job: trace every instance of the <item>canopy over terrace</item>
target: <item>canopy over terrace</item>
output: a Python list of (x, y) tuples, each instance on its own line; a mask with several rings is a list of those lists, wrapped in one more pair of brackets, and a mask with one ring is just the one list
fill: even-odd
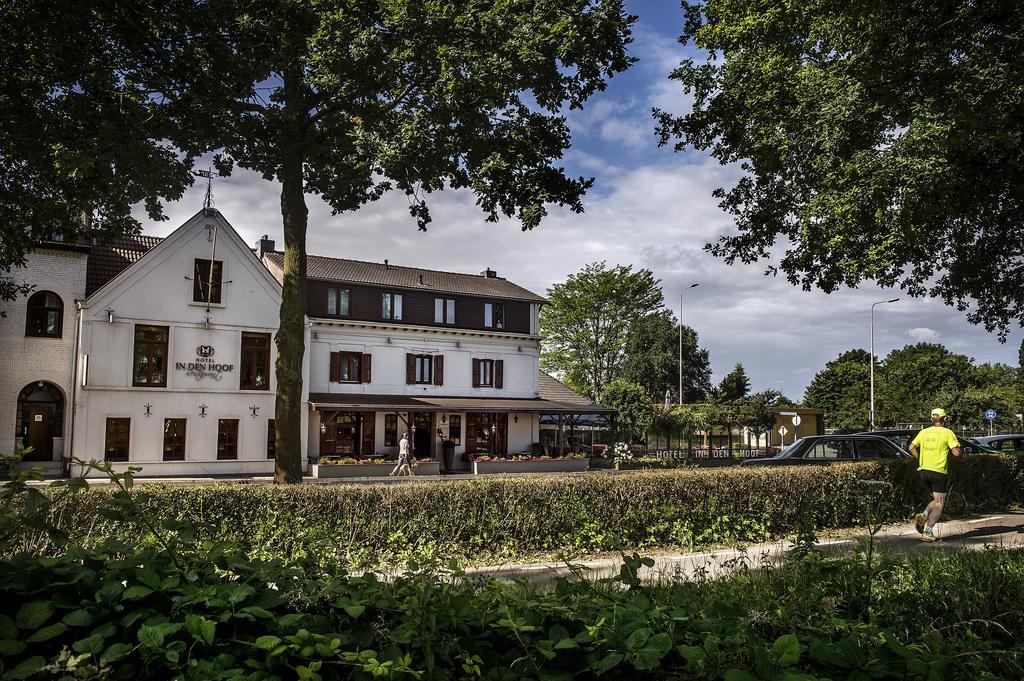
[(425, 413), (440, 413), (537, 415), (538, 420), (550, 420), (558, 424), (558, 441), (559, 451), (564, 451), (564, 426), (576, 424), (582, 418), (596, 418), (609, 419), (614, 417), (614, 410), (600, 406), (544, 373), (539, 371), (539, 389), (537, 398), (527, 399), (518, 399), (475, 397), (455, 397), (332, 393), (310, 393), (309, 398), (310, 408), (324, 413), (337, 412), (380, 412), (396, 414), (406, 425), (411, 426), (402, 414)]

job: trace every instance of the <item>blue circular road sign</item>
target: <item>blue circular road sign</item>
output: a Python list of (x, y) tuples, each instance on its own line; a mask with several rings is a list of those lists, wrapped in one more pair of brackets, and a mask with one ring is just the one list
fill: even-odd
[(990, 409), (985, 412), (985, 418), (991, 421), (995, 419), (997, 415), (995, 411), (991, 409)]

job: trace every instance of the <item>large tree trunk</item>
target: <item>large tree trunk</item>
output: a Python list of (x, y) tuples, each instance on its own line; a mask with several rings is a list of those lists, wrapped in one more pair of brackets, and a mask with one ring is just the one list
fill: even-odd
[(286, 111), (291, 114), (298, 134), (287, 140), (283, 153), (280, 177), (282, 183), (281, 206), (283, 221), (284, 245), (283, 285), (279, 327), (276, 339), (278, 353), (275, 366), (277, 383), (275, 414), (276, 436), (275, 483), (297, 483), (302, 481), (304, 454), (301, 449), (302, 398), (303, 388), (302, 370), (305, 347), (306, 275), (307, 267), (306, 238), (308, 211), (304, 200), (302, 131), (306, 115), (301, 104), (301, 97), (288, 83), (293, 78), (301, 79), (301, 74), (285, 74)]

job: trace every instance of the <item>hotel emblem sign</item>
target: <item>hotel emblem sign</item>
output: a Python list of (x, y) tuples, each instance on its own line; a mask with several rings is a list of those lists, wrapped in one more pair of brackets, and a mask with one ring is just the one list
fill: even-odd
[(225, 373), (231, 373), (234, 369), (234, 365), (218, 363), (214, 358), (215, 348), (209, 345), (198, 345), (195, 350), (196, 357), (194, 362), (176, 362), (175, 369), (179, 371), (184, 371), (186, 376), (191, 377), (197, 380), (210, 379), (214, 381), (220, 381)]

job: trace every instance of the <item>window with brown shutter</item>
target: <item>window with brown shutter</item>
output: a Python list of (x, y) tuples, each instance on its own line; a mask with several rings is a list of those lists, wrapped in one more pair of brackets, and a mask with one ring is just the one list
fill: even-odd
[(338, 370), (336, 376), (336, 382), (347, 383), (357, 383), (362, 382), (362, 371), (361, 366), (364, 355), (362, 353), (350, 352), (339, 352), (333, 354), (337, 356), (337, 362)]
[(362, 355), (361, 382), (364, 383), (371, 383), (371, 365), (372, 355), (368, 353)]
[(472, 384), (474, 388), (481, 387), (481, 360), (474, 358), (472, 361)]
[(340, 378), (340, 353), (336, 352), (330, 352), (330, 365), (329, 382), (339, 382)]
[(444, 381), (444, 355), (436, 355), (433, 360), (433, 373), (434, 371), (433, 380), (434, 385), (443, 385)]
[(494, 386), (497, 390), (503, 388), (503, 368), (504, 360), (498, 360), (494, 362)]
[(406, 384), (414, 384), (416, 381), (416, 355), (407, 352), (406, 359)]

